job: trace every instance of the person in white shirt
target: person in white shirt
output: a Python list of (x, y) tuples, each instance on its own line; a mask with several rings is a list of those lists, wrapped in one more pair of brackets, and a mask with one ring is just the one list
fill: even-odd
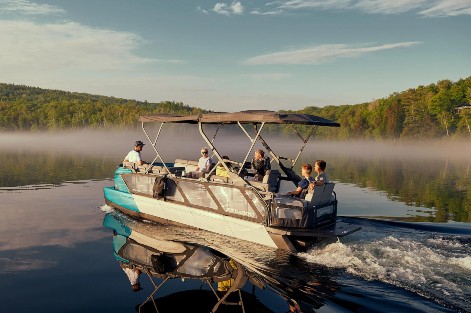
[(123, 264), (120, 265), (122, 269), (126, 274), (131, 284), (132, 291), (135, 292), (142, 290), (142, 288), (139, 281), (139, 277), (141, 273), (142, 272), (138, 269), (132, 268), (127, 265)]
[(142, 160), (141, 152), (145, 144), (141, 141), (136, 141), (134, 147), (134, 149), (129, 152), (126, 156), (123, 162), (123, 163), (128, 162), (136, 163), (138, 165), (142, 165), (146, 163), (146, 162)]
[(210, 169), (212, 164), (212, 161), (208, 154), (208, 149), (204, 146), (201, 150), (201, 156), (198, 162), (198, 166), (196, 170), (197, 171), (190, 172), (188, 176), (194, 178), (198, 178), (203, 176), (203, 174), (209, 172)]
[(315, 164), (315, 166), (314, 171), (318, 173), (318, 174), (314, 179), (315, 181), (310, 183), (309, 185), (309, 189), (314, 189), (315, 186), (321, 186), (325, 184), (325, 183), (329, 183), (329, 180), (327, 175), (325, 172), (326, 165), (326, 161), (322, 160), (317, 160)]

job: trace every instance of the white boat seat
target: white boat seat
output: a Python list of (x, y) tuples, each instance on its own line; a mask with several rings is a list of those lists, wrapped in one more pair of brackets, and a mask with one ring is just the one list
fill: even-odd
[(138, 172), (145, 173), (149, 167), (151, 165), (147, 164), (139, 165), (137, 163), (133, 162), (123, 162), (123, 167), (128, 168), (130, 168), (134, 172)]
[(315, 186), (313, 190), (312, 189), (308, 190), (308, 192), (305, 197), (305, 200), (309, 201), (309, 206), (319, 206), (324, 205), (332, 201), (333, 194), (333, 190), (335, 185), (335, 183), (327, 183), (321, 186)]
[(138, 165), (136, 164), (138, 163), (132, 162), (123, 162), (123, 167), (131, 169), (135, 171), (136, 170)]
[(186, 172), (188, 173), (194, 171), (196, 171), (198, 167), (198, 161), (181, 159), (176, 159), (174, 163), (174, 167), (184, 167)]
[(165, 167), (161, 166), (154, 166), (151, 168), (151, 172), (153, 173), (160, 174), (168, 174), (168, 170)]

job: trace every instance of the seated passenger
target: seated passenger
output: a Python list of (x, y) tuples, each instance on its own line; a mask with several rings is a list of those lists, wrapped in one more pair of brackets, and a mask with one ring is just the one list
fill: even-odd
[(323, 160), (317, 160), (314, 169), (316, 173), (317, 171), (317, 175), (312, 183), (309, 184), (309, 189), (314, 189), (315, 186), (321, 186), (325, 184), (325, 183), (329, 183), (329, 180), (327, 175), (324, 171), (326, 167), (326, 162)]
[[(216, 168), (216, 175), (219, 176), (225, 177), (229, 178), (229, 175), (226, 169), (223, 165), (224, 164), (218, 163), (217, 167)], [(226, 166), (230, 169), (231, 169), (231, 163), (229, 162), (224, 162)], [(223, 156), (222, 159), (225, 160), (229, 160), (229, 157), (227, 156)]]
[(204, 146), (201, 150), (201, 155), (203, 155), (199, 158), (198, 165), (196, 171), (190, 172), (188, 176), (193, 178), (197, 178), (202, 177), (205, 173), (209, 172), (211, 168), (212, 162), (211, 158), (208, 155), (208, 149)]
[(308, 188), (311, 183), (314, 183), (314, 179), (315, 178), (311, 177), (312, 167), (310, 164), (305, 164), (302, 166), (301, 173), (303, 177), (303, 178), (298, 184), (298, 186), (296, 190), (289, 192), (288, 191), (288, 195), (296, 196), (300, 196), (303, 190)]
[(251, 162), (251, 168), (256, 171), (255, 172), (255, 180), (260, 181), (262, 181), (264, 177), (271, 168), (270, 162), (270, 158), (264, 156), (264, 151), (260, 149), (259, 149), (254, 152), (254, 157)]
[(134, 145), (134, 149), (129, 152), (126, 156), (123, 161), (123, 163), (128, 162), (136, 163), (136, 164), (140, 166), (145, 164), (146, 162), (142, 160), (141, 152), (145, 144), (141, 141), (136, 141)]
[(142, 288), (139, 281), (139, 276), (142, 274), (141, 270), (134, 268), (128, 264), (121, 263), (121, 265), (120, 265), (122, 269), (126, 274), (131, 284), (131, 288), (133, 292), (137, 292), (142, 290)]

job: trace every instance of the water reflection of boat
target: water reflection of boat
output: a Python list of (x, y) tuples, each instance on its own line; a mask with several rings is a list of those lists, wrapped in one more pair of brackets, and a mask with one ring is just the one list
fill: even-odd
[[(138, 312), (154, 311), (185, 311), (190, 308), (195, 312), (216, 312), (223, 305), (237, 305), (245, 312), (244, 303), (250, 303), (252, 309), (255, 304), (258, 312), (273, 312), (260, 303), (254, 295), (240, 290), (249, 281), (255, 286), (263, 289), (265, 284), (248, 273), (242, 264), (215, 250), (199, 245), (161, 239), (149, 236), (133, 229), (131, 225), (115, 215), (107, 214), (103, 222), (104, 226), (113, 229), (113, 251), (115, 258), (123, 267), (135, 270), (148, 276), (153, 285), (154, 289), (144, 303), (136, 307)], [(159, 289), (169, 280), (174, 278), (191, 279), (197, 279), (206, 283), (210, 290), (179, 291), (158, 299), (153, 299)], [(190, 299), (198, 299), (197, 306)], [(155, 280), (160, 279), (160, 284)], [(213, 286), (217, 283), (217, 289)]]
[[(142, 127), (156, 153), (152, 166), (139, 167), (134, 164), (124, 164), (115, 171), (115, 186), (104, 188), (105, 199), (107, 204), (129, 215), (155, 221), (167, 221), (194, 227), (276, 248), (285, 249), (294, 252), (303, 250), (322, 239), (345, 236), (361, 228), (337, 220), (337, 201), (333, 183), (317, 186), (314, 191), (301, 198), (293, 198), (277, 194), (282, 180), (292, 182), (296, 187), (301, 178), (292, 170), (309, 139), (317, 126), (339, 127), (338, 123), (320, 117), (304, 114), (277, 113), (269, 111), (246, 111), (235, 113), (212, 113), (193, 116), (180, 116), (158, 115), (141, 117)], [(165, 123), (177, 123), (196, 124), (202, 137), (210, 148), (219, 165), (225, 168), (228, 177), (215, 175), (216, 166), (209, 172), (196, 179), (184, 175), (197, 169), (196, 161), (177, 159), (172, 163), (165, 163), (157, 149), (157, 141)], [(303, 142), (295, 159), (291, 159), (277, 155), (262, 137), (261, 132), (266, 124), (291, 125)], [(219, 127), (230, 124), (238, 125), (248, 138), (251, 144), (243, 161), (239, 162), (224, 160), (214, 143)], [(261, 142), (278, 168), (267, 172), (262, 181), (255, 181), (249, 178), (246, 167), (247, 161), (257, 141)], [(150, 138), (144, 126), (147, 123), (161, 123), (154, 141)], [(209, 139), (204, 130), (206, 125), (218, 125), (213, 138)], [(294, 126), (310, 127), (309, 133), (305, 139)], [(243, 125), (253, 125), (255, 135), (250, 135)], [(291, 163), (286, 166), (283, 162)]]

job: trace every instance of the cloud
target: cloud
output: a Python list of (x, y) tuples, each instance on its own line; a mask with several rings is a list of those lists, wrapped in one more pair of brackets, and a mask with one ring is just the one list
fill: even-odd
[[(279, 15), (301, 11), (304, 13), (308, 10), (355, 10), (370, 14), (379, 14), (390, 15), (411, 12), (428, 17), (442, 17), (464, 15), (471, 15), (471, 1), (467, 0), (364, 0), (278, 0), (280, 1), (269, 2), (265, 4), (265, 8), (254, 8), (250, 10), (250, 14), (255, 15)], [(216, 3), (212, 11), (218, 14), (227, 16), (234, 15), (242, 15), (245, 9), (240, 1), (233, 1), (230, 5), (226, 3)], [(198, 6), (196, 10), (208, 15), (208, 11), (202, 9)]]
[[(0, 20), (0, 82), (10, 83), (77, 92), (82, 92), (142, 100), (157, 101), (171, 100), (192, 102), (192, 95), (201, 94), (200, 99), (206, 98), (207, 86), (213, 86), (215, 81), (209, 81), (205, 78), (188, 75), (166, 76), (160, 72), (158, 65), (164, 63), (177, 65), (186, 63), (185, 60), (141, 57), (136, 51), (146, 43), (142, 37), (131, 32), (116, 31), (92, 27), (74, 22), (40, 23), (26, 19), (32, 17), (25, 15), (23, 19), (7, 20)], [(182, 97), (182, 93), (188, 95)]]
[(281, 9), (290, 10), (305, 9), (312, 8), (329, 9), (342, 8), (346, 8), (354, 2), (351, 0), (290, 0), (288, 1), (279, 1), (271, 3), (277, 5)]
[(196, 9), (196, 11), (202, 13), (206, 15), (209, 15), (208, 11), (204, 9), (202, 9), (199, 5)]
[(244, 75), (244, 77), (247, 77), (253, 80), (260, 81), (277, 81), (285, 79), (291, 77), (291, 75), (287, 73), (252, 73)]
[(169, 60), (145, 58), (137, 55), (133, 52), (144, 41), (138, 35), (128, 32), (121, 32), (94, 28), (71, 22), (52, 24), (40, 24), (30, 21), (8, 21), (2, 20), (0, 24), (0, 31), (2, 38), (0, 45), (0, 79), (7, 82), (9, 77), (23, 76), (34, 71), (41, 72), (43, 71), (51, 75), (55, 72), (75, 71), (75, 73), (92, 72), (97, 74), (105, 72), (111, 72), (128, 69), (132, 66), (153, 63), (182, 63), (182, 60)]
[(407, 12), (418, 9), (431, 2), (427, 0), (397, 0), (393, 1), (385, 0), (360, 0), (351, 7), (358, 9), (367, 13), (373, 13), (384, 14), (388, 15), (391, 14), (395, 14)]
[(233, 14), (238, 15), (242, 15), (244, 11), (244, 7), (242, 6), (241, 2), (237, 1), (234, 1), (229, 5), (225, 3), (216, 3), (213, 9), (212, 10), (217, 14), (229, 16)]
[(387, 44), (376, 46), (359, 46), (344, 44), (330, 44), (320, 45), (308, 48), (289, 51), (277, 52), (253, 57), (245, 60), (243, 63), (251, 65), (274, 64), (316, 64), (328, 62), (338, 58), (353, 57), (358, 57), (365, 54), (385, 50), (408, 47), (414, 46), (420, 44), (420, 42), (400, 42), (402, 43)]
[(349, 8), (352, 4), (354, 0), (282, 0), (278, 1), (272, 2), (266, 4), (267, 10), (256, 9), (250, 12), (251, 14), (262, 15), (277, 15), (298, 10), (303, 10), (303, 12), (307, 9), (319, 9), (323, 10), (332, 9), (345, 9)]
[(14, 14), (37, 15), (62, 14), (66, 12), (62, 9), (53, 5), (45, 4), (41, 4), (35, 3), (25, 0), (0, 0), (0, 13), (5, 13), (9, 14), (16, 13)]
[(397, 0), (393, 1), (389, 0), (282, 0), (268, 3), (267, 4), (267, 10), (256, 9), (251, 11), (252, 14), (263, 15), (278, 15), (284, 13), (289, 13), (295, 11), (311, 9), (316, 10), (358, 10), (370, 14), (396, 14), (408, 12), (414, 12), (421, 15), (429, 17), (440, 17), (464, 15), (471, 15), (471, 1), (467, 0)]
[(250, 14), (257, 15), (279, 15), (283, 14), (283, 10), (279, 9), (268, 11), (263, 11), (259, 9), (252, 9), (254, 10), (250, 11)]
[(446, 1), (445, 0), (441, 1), (438, 1), (432, 6), (419, 12), (420, 14), (431, 17), (443, 17), (450, 16), (467, 15), (471, 15), (471, 1), (467, 0), (450, 0)]

